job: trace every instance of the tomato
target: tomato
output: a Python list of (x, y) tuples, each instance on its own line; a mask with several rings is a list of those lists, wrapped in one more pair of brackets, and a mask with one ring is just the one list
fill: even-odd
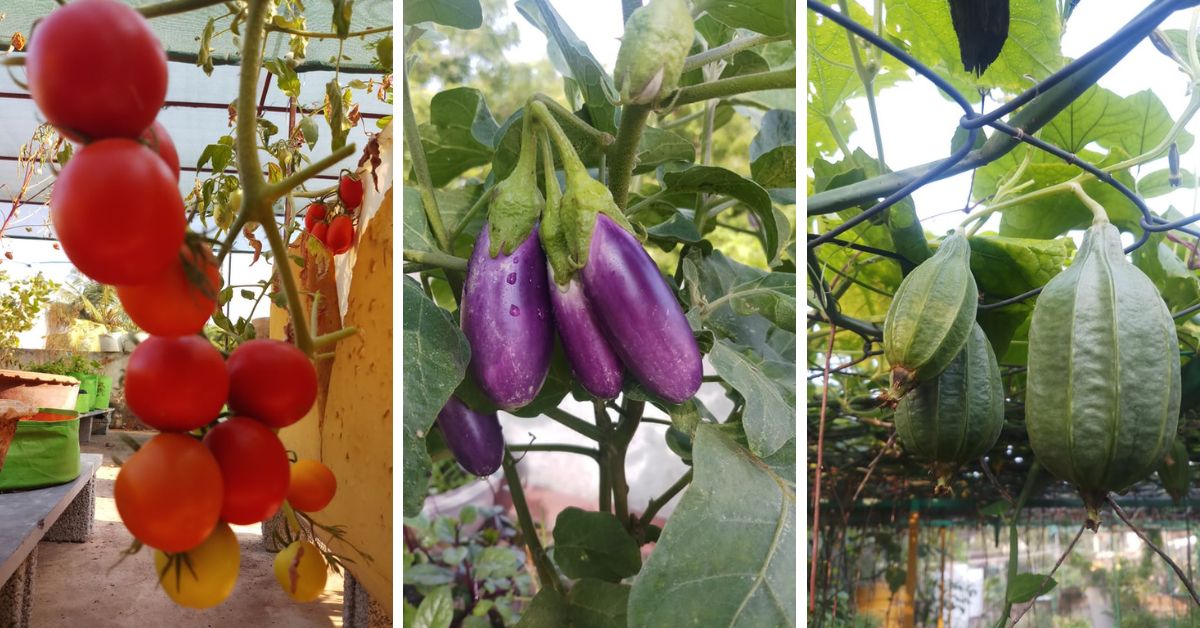
[(339, 180), (338, 193), (339, 198), (346, 209), (351, 210), (358, 208), (361, 204), (363, 197), (363, 188), (361, 180), (348, 174), (343, 174)]
[(332, 254), (336, 255), (346, 253), (351, 247), (354, 240), (354, 226), (352, 221), (349, 216), (343, 214), (336, 216), (330, 223), (326, 243)]
[(237, 579), (240, 563), (240, 549), (236, 535), (226, 523), (218, 523), (215, 529), (201, 544), (182, 554), (168, 554), (159, 550), (154, 551), (154, 561), (159, 583), (170, 598), (181, 606), (198, 609), (210, 608), (224, 601), (232, 592)]
[(318, 512), (327, 506), (335, 495), (337, 487), (337, 481), (332, 471), (326, 465), (316, 460), (302, 459), (291, 465), (290, 474), (290, 480), (287, 492), (287, 500), (295, 509), (305, 512)]
[(185, 434), (161, 433), (152, 438), (122, 465), (115, 481), (114, 496), (119, 515), (132, 535), (146, 545), (167, 552), (183, 552), (196, 547), (206, 539), (216, 527), (221, 509), (223, 490), (220, 469), (215, 458), (200, 441)]
[(287, 495), (289, 482), (289, 461), (285, 448), (276, 435), (260, 422), (244, 417), (233, 417), (217, 425), (204, 436), (204, 443), (214, 455), (221, 469), (224, 491), (221, 518), (229, 523), (244, 525), (260, 522), (274, 515)]
[(51, 213), (54, 228), (62, 249), (79, 271), (98, 282), (117, 285), (142, 283), (163, 275), (171, 264), (177, 261), (186, 230), (184, 207), (177, 183), (162, 159), (144, 145), (129, 139), (106, 139), (85, 146), (74, 155), (60, 173), (52, 190)]
[(199, 244), (194, 247), (184, 243), (175, 261), (161, 277), (145, 283), (115, 287), (118, 297), (125, 311), (136, 324), (150, 334), (165, 336), (195, 335), (201, 332), (217, 307), (216, 298), (221, 288), (221, 278), (216, 261), (207, 245)]
[(279, 553), (274, 562), (274, 571), (277, 580), (291, 598), (299, 602), (310, 602), (316, 600), (324, 590), (327, 576), (327, 566), (319, 549), (309, 541), (296, 541)]
[(165, 100), (168, 78), (166, 53), (145, 19), (131, 7), (115, 0), (77, 0), (52, 12), (34, 28), (26, 61), (27, 78), (32, 97), (47, 120), (73, 141), (94, 140), (114, 137), (137, 138), (153, 123)]
[(324, 245), (325, 245), (328, 238), (329, 225), (326, 223), (316, 223), (309, 231), (312, 236)]
[(237, 414), (249, 416), (275, 428), (281, 428), (297, 422), (312, 408), (317, 396), (317, 377), (314, 365), (302, 351), (293, 345), (279, 340), (255, 339), (238, 346), (229, 357), (227, 363), (230, 378), (229, 405)]
[(171, 170), (177, 182), (180, 177), (180, 160), (175, 146), (170, 136), (163, 125), (156, 120), (153, 125), (145, 130), (140, 137), (141, 141), (158, 154)]
[(150, 426), (163, 431), (188, 431), (196, 429), (216, 419), (224, 404), (229, 388), (230, 377), (221, 354), (206, 338), (194, 335), (176, 337), (152, 336), (138, 345), (130, 356), (126, 369), (125, 380), (126, 402), (133, 413)]
[(328, 211), (327, 207), (322, 203), (312, 203), (305, 209), (305, 226), (308, 231), (312, 232), (315, 225), (326, 222)]

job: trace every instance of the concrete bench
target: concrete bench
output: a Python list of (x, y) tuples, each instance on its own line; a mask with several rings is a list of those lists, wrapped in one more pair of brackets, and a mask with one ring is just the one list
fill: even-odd
[(95, 476), (102, 462), (101, 454), (82, 454), (80, 476), (70, 483), (42, 489), (0, 493), (0, 583), (4, 583), (0, 588), (0, 626), (22, 628), (30, 627), (38, 543), (42, 541), (82, 543), (88, 541), (92, 533), (95, 513)]
[(79, 434), (80, 443), (89, 443), (93, 434), (94, 422), (99, 421), (101, 428), (99, 434), (107, 434), (108, 425), (111, 420), (112, 408), (95, 410), (85, 413), (81, 413), (78, 417), (80, 421)]

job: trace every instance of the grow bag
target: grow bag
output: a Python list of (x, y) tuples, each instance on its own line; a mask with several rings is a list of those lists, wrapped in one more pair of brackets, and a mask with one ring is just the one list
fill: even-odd
[(45, 409), (37, 416), (53, 416), (57, 420), (19, 420), (0, 475), (0, 491), (39, 488), (67, 483), (78, 477), (80, 470), (79, 421), (73, 412), (53, 411), (49, 413)]
[(91, 410), (99, 410), (108, 408), (110, 403), (112, 386), (113, 381), (111, 376), (99, 376), (97, 379), (98, 383), (96, 393), (92, 401)]

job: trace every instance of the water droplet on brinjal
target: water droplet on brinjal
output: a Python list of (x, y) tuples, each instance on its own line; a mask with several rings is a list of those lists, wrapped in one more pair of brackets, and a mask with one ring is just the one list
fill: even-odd
[(511, 316), (516, 317), (520, 315), (520, 308), (514, 304), (510, 306), (509, 312)]
[(517, 274), (514, 272), (510, 272), (506, 278), (506, 282), (510, 285), (515, 285), (517, 278)]

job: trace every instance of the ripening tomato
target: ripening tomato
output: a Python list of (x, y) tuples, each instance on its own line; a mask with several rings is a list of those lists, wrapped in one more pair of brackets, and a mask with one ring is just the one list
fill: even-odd
[(315, 545), (307, 541), (296, 541), (279, 553), (274, 562), (274, 571), (277, 580), (290, 597), (299, 602), (310, 602), (316, 600), (324, 590), (327, 576), (327, 567), (323, 556)]
[(217, 524), (216, 528), (201, 544), (182, 554), (168, 554), (159, 550), (154, 551), (154, 561), (159, 584), (171, 599), (181, 606), (198, 609), (210, 608), (224, 601), (232, 592), (237, 579), (240, 563), (240, 549), (236, 535), (228, 525), (222, 522)]
[(327, 236), (325, 242), (331, 253), (337, 255), (347, 252), (352, 246), (354, 239), (354, 226), (352, 221), (349, 216), (342, 214), (337, 216), (330, 222)]
[(164, 336), (194, 335), (201, 332), (217, 307), (217, 297), (221, 287), (221, 278), (216, 260), (206, 244), (189, 246), (186, 242), (182, 247), (175, 263), (160, 277), (145, 283), (115, 287), (118, 297), (125, 311), (136, 324), (150, 334)]
[(274, 428), (286, 427), (301, 419), (312, 408), (317, 396), (317, 377), (314, 365), (302, 351), (293, 345), (282, 341), (269, 339), (255, 339), (239, 345), (228, 358), (227, 365), (230, 379), (229, 406), (235, 413), (256, 419)]
[(323, 245), (325, 245), (328, 238), (329, 225), (326, 223), (316, 223), (309, 231), (312, 236)]
[(246, 417), (232, 417), (213, 428), (204, 436), (204, 443), (214, 455), (221, 469), (224, 491), (224, 499), (221, 512), (222, 520), (239, 525), (246, 525), (263, 521), (276, 513), (287, 495), (289, 482), (289, 461), (285, 448), (277, 436), (262, 423)]
[(326, 222), (328, 211), (327, 207), (323, 203), (315, 202), (306, 207), (305, 214), (305, 226), (307, 231), (312, 232), (315, 225)]
[(349, 174), (343, 174), (339, 180), (338, 193), (339, 198), (346, 209), (351, 210), (358, 208), (361, 204), (363, 197), (363, 186), (361, 180)]
[(163, 431), (190, 431), (207, 424), (215, 419), (224, 405), (230, 384), (230, 377), (221, 354), (207, 339), (197, 335), (175, 337), (152, 336), (138, 345), (130, 356), (126, 369), (125, 380), (126, 402), (133, 413), (150, 426)]
[[(33, 98), (46, 119), (70, 139), (77, 141), (119, 137), (136, 139), (153, 123), (165, 100), (168, 78), (166, 53), (146, 19), (131, 7), (115, 0), (77, 0), (52, 12), (34, 28), (26, 61), (28, 84)], [(115, 195), (101, 198), (117, 199)]]
[(293, 508), (305, 512), (318, 512), (327, 506), (335, 495), (337, 487), (337, 481), (332, 471), (325, 465), (317, 460), (301, 459), (291, 465), (290, 474), (290, 480), (287, 492), (287, 500)]
[(132, 535), (146, 545), (167, 552), (184, 552), (197, 546), (209, 536), (217, 525), (221, 509), (223, 490), (220, 468), (210, 451), (198, 440), (185, 434), (160, 433), (146, 443), (121, 466), (114, 484), (114, 499), (121, 519)]
[(164, 274), (170, 265), (176, 261), (185, 236), (186, 224), (183, 202), (175, 179), (162, 159), (143, 144), (130, 139), (106, 139), (85, 146), (76, 152), (57, 177), (50, 200), (53, 225), (62, 249), (78, 270), (97, 282), (115, 285), (135, 284), (152, 280)]
[(177, 150), (170, 136), (163, 125), (156, 120), (153, 125), (146, 129), (140, 137), (141, 141), (160, 156), (170, 169), (176, 181), (180, 179), (180, 162)]

